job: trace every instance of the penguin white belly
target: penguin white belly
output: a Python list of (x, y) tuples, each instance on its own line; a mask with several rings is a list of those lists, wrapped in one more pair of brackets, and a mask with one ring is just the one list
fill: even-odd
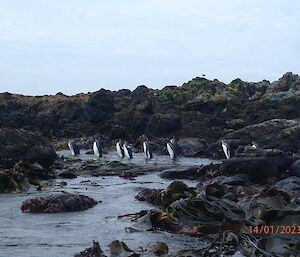
[(230, 153), (227, 145), (223, 143), (222, 144), (222, 148), (225, 155), (228, 160), (230, 157)]
[(118, 144), (117, 142), (116, 147), (118, 156), (122, 158), (124, 157), (124, 155), (122, 147), (119, 142)]
[(148, 156), (147, 145), (145, 141), (143, 144), (143, 150), (146, 158), (148, 158)]
[(94, 142), (93, 145), (93, 151), (95, 156), (100, 157), (100, 153), (97, 145), (97, 142)]
[(132, 157), (132, 153), (131, 148), (130, 146), (125, 146), (123, 147), (124, 151), (124, 155), (129, 159), (133, 158)]
[(171, 144), (172, 143), (167, 143), (167, 149), (172, 160), (176, 159), (175, 158), (175, 153), (173, 148)]
[(72, 155), (75, 156), (76, 155), (74, 147), (72, 143), (68, 142), (68, 146), (70, 150)]

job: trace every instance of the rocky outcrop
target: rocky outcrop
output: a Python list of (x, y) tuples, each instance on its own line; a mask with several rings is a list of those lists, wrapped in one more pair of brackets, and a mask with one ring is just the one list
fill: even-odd
[(179, 87), (175, 86), (167, 86), (160, 90), (155, 90), (142, 85), (132, 91), (128, 90), (111, 91), (102, 89), (96, 92), (71, 96), (60, 94), (53, 96), (34, 97), (9, 94), (9, 93), (0, 94), (0, 127), (19, 128), (40, 132), (45, 136), (55, 141), (56, 149), (67, 148), (67, 138), (90, 138), (101, 133), (108, 143), (117, 138), (131, 141), (136, 147), (141, 148), (141, 142), (137, 139), (144, 134), (152, 141), (158, 139), (162, 142), (174, 135), (179, 139), (183, 139), (183, 156), (207, 156), (220, 158), (222, 154), (218, 141), (225, 138), (230, 139), (241, 139), (257, 141), (264, 148), (278, 148), (282, 150), (295, 152), (299, 151), (299, 130), (300, 102), (299, 75), (288, 73), (277, 81), (271, 83), (265, 80), (256, 83), (248, 82), (237, 79), (227, 84), (214, 80), (197, 77)]
[[(223, 138), (243, 137), (264, 143), (264, 135), (269, 132), (274, 143), (266, 146), (273, 148), (279, 146), (279, 149), (290, 151), (298, 151), (299, 133), (300, 101), (299, 75), (288, 73), (277, 81), (271, 83), (265, 80), (255, 83), (235, 79), (230, 84), (225, 84), (217, 80), (213, 80), (197, 77), (179, 87), (175, 86), (168, 86), (160, 90), (151, 89), (145, 86), (139, 86), (133, 91), (128, 90), (110, 91), (102, 89), (96, 92), (71, 96), (60, 94), (53, 96), (38, 96), (34, 97), (9, 94), (9, 93), (0, 94), (0, 127), (23, 128), (33, 131), (40, 131), (43, 135), (52, 139), (89, 137), (101, 133), (110, 141), (117, 138), (133, 141), (145, 133), (150, 140), (160, 137), (169, 138), (174, 135), (179, 139), (186, 138), (195, 138), (209, 147), (214, 143)], [(253, 136), (251, 129), (259, 131), (257, 136)], [(193, 154), (199, 150), (193, 149), (188, 155)], [(271, 132), (267, 127), (274, 128)], [(275, 135), (278, 131), (279, 135)]]
[(250, 143), (253, 141), (257, 143), (260, 147), (267, 148), (275, 148), (280, 149), (286, 151), (297, 152), (300, 148), (300, 140), (296, 140), (300, 138), (300, 125), (299, 121), (295, 120), (277, 119), (273, 119), (260, 123), (252, 125), (247, 126), (243, 128), (230, 133), (226, 135), (226, 138), (234, 138), (241, 139), (245, 141)]
[(21, 207), (22, 212), (27, 213), (60, 213), (67, 212), (82, 211), (93, 207), (98, 203), (94, 199), (84, 195), (66, 194), (60, 194), (56, 195), (52, 195), (45, 197), (40, 197), (26, 200)]
[(38, 163), (46, 167), (51, 165), (54, 161), (56, 157), (56, 154), (52, 146), (41, 136), (39, 134), (21, 129), (0, 128), (0, 143), (1, 147), (0, 156), (0, 163), (5, 166), (5, 164), (13, 165), (21, 160), (30, 162), (31, 163)]

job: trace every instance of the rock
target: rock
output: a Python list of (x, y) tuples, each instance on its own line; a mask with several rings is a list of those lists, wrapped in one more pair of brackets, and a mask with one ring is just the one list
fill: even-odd
[(273, 119), (264, 122), (252, 125), (247, 126), (241, 129), (235, 131), (226, 135), (226, 138), (237, 138), (249, 142), (255, 141), (261, 148), (277, 149), (285, 151), (297, 152), (300, 147), (300, 140), (299, 142), (300, 134), (300, 126), (298, 120)]
[(297, 160), (291, 164), (292, 165), (288, 168), (291, 172), (291, 174), (295, 176), (300, 177), (300, 159)]
[(149, 133), (154, 135), (155, 136), (165, 136), (178, 130), (181, 126), (181, 118), (179, 115), (175, 114), (160, 114), (158, 113), (153, 115), (148, 124), (146, 133), (148, 134)]
[(234, 119), (232, 120), (226, 121), (226, 124), (228, 128), (235, 129), (240, 129), (245, 126), (245, 121), (242, 119)]
[(87, 151), (83, 154), (89, 155), (93, 155), (94, 153), (94, 151), (93, 150), (89, 150)]
[(56, 195), (52, 195), (44, 197), (40, 197), (31, 199), (24, 201), (21, 207), (22, 212), (27, 213), (58, 213), (67, 212), (82, 211), (93, 207), (98, 203), (94, 199), (84, 195), (66, 194), (58, 194)]
[(131, 171), (125, 171), (121, 173), (118, 175), (118, 176), (125, 179), (128, 179), (133, 180), (136, 176), (137, 178), (137, 174)]
[(169, 249), (167, 244), (163, 242), (154, 242), (156, 243), (152, 243), (147, 246), (147, 251), (151, 252), (158, 256), (165, 255), (163, 254), (168, 254), (169, 250)]
[(57, 175), (61, 178), (72, 179), (77, 178), (77, 175), (73, 174), (75, 173), (69, 172), (62, 172)]
[(88, 99), (87, 104), (85, 111), (85, 115), (87, 120), (90, 122), (97, 123), (104, 122), (110, 118), (112, 117), (114, 110), (114, 99), (112, 93), (108, 90), (102, 89), (98, 91), (91, 94), (90, 95)]
[(23, 173), (20, 173), (16, 171), (10, 170), (4, 170), (0, 171), (0, 193), (5, 193), (18, 192), (27, 191), (29, 188), (29, 184), (25, 177), (24, 177)]
[(248, 183), (249, 181), (249, 177), (245, 174), (237, 174), (233, 176), (223, 176), (225, 175), (218, 176), (214, 178), (206, 180), (203, 182), (200, 183), (206, 185), (212, 184), (227, 185), (244, 185)]
[(150, 189), (146, 188), (148, 189), (144, 189), (138, 193), (134, 198), (140, 201), (146, 201), (153, 204), (157, 204), (157, 199), (159, 195), (163, 190), (161, 189)]
[(198, 167), (193, 167), (189, 168), (171, 169), (163, 170), (160, 174), (159, 172), (159, 176), (162, 178), (169, 179), (198, 179), (200, 174), (198, 174)]
[(300, 190), (300, 178), (295, 176), (293, 176), (282, 180), (278, 181), (274, 186), (279, 189), (288, 192), (298, 190)]
[(184, 138), (186, 139), (182, 139), (178, 140), (178, 144), (180, 149), (180, 154), (183, 156), (189, 157), (198, 156), (203, 156), (206, 150), (206, 148), (204, 144), (197, 138)]
[(281, 150), (277, 149), (263, 149), (262, 154), (263, 156), (270, 157), (275, 157), (284, 156), (285, 154), (285, 152)]
[(60, 187), (64, 187), (67, 186), (67, 182), (63, 181), (60, 182)]
[[(127, 90), (111, 91), (102, 89), (96, 92), (71, 96), (59, 94), (52, 96), (33, 97), (6, 93), (0, 94), (0, 127), (17, 128), (40, 132), (54, 142), (64, 140), (64, 142), (55, 144), (55, 149), (66, 149), (66, 139), (95, 135), (101, 131), (106, 138), (113, 139), (124, 139), (133, 141), (144, 133), (151, 140), (162, 136), (161, 142), (174, 135), (180, 138), (198, 138), (210, 146), (222, 138), (243, 139), (257, 141), (263, 147), (295, 152), (299, 151), (299, 130), (300, 104), (299, 75), (288, 73), (277, 81), (271, 83), (265, 80), (256, 83), (243, 81), (238, 78), (227, 84), (214, 80), (197, 77), (180, 86), (168, 86), (160, 90), (154, 90), (141, 85), (134, 91)], [(219, 157), (223, 155), (215, 155), (216, 151), (209, 151), (210, 155)], [(287, 124), (281, 127), (281, 122), (274, 122), (280, 120)], [(215, 150), (220, 149), (219, 145)], [(293, 126), (290, 121), (294, 122)]]
[(106, 257), (100, 247), (99, 243), (95, 241), (93, 241), (93, 246), (89, 248), (87, 248), (82, 252), (78, 253), (80, 254), (75, 254), (75, 256), (73, 257)]
[(1, 144), (0, 158), (1, 162), (8, 159), (15, 163), (21, 160), (28, 161), (31, 163), (38, 163), (46, 167), (52, 165), (56, 158), (56, 154), (52, 146), (42, 137), (39, 134), (21, 129), (0, 128), (0, 146)]
[(164, 170), (158, 175), (161, 177), (167, 179), (180, 179), (201, 180), (209, 176), (209, 177), (214, 176), (219, 173), (220, 164), (212, 164), (212, 163), (208, 165), (202, 165), (198, 167), (183, 168), (171, 169)]
[(117, 240), (115, 240), (109, 245), (111, 256), (121, 257), (125, 257), (129, 256), (136, 257), (140, 255), (135, 254), (124, 242)]
[(222, 165), (220, 166), (220, 170), (222, 174), (227, 175), (234, 175), (240, 173), (247, 174), (251, 180), (260, 181), (272, 177), (276, 177), (283, 173), (283, 172), (287, 171), (288, 167), (293, 163), (295, 159), (291, 157), (286, 156), (278, 157), (240, 157), (224, 160)]
[(49, 179), (54, 178), (53, 174), (49, 171), (51, 170), (46, 169), (39, 164), (37, 163), (32, 164), (28, 162), (23, 161), (19, 161), (21, 162), (16, 163), (13, 169), (16, 172), (23, 173), (25, 177), (29, 179), (29, 181), (36, 180), (45, 180)]

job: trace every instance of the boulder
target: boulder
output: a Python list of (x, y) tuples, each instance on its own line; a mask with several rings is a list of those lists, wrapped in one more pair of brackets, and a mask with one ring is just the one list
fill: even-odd
[(112, 257), (113, 256), (120, 256), (126, 257), (124, 256), (133, 257), (138, 257), (139, 255), (134, 253), (134, 251), (129, 248), (123, 241), (115, 240), (109, 246), (110, 252)]
[(180, 155), (188, 157), (199, 156), (203, 155), (205, 153), (206, 149), (205, 145), (197, 138), (184, 138), (186, 139), (182, 139), (178, 140), (178, 144), (180, 149)]
[(237, 157), (223, 161), (223, 163), (220, 168), (220, 172), (225, 175), (233, 175), (241, 173), (248, 175), (251, 180), (260, 181), (272, 177), (276, 177), (280, 175), (284, 172), (288, 170), (289, 166), (295, 161), (295, 158), (288, 156), (280, 156), (278, 157)]
[(169, 248), (167, 244), (163, 242), (158, 242), (160, 241), (156, 242), (155, 242), (148, 245), (146, 249), (147, 249), (147, 252), (153, 253), (156, 255), (154, 256), (159, 256), (168, 254), (169, 250)]
[(94, 199), (84, 195), (68, 194), (58, 194), (56, 195), (52, 195), (44, 197), (40, 197), (31, 199), (24, 201), (21, 207), (22, 212), (27, 213), (60, 213), (69, 212), (82, 211), (93, 207), (98, 203)]
[(0, 159), (1, 163), (8, 161), (12, 163), (15, 163), (21, 160), (28, 161), (31, 163), (38, 163), (46, 167), (52, 165), (56, 158), (56, 154), (53, 148), (48, 141), (41, 136), (39, 134), (21, 129), (0, 128), (0, 146), (1, 144)]

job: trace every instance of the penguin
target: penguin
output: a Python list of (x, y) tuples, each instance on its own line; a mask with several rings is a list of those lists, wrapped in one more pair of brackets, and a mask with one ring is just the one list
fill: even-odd
[(174, 135), (170, 140), (170, 143), (173, 145), (175, 153), (178, 157), (179, 154), (179, 147), (176, 139)]
[(174, 160), (176, 158), (176, 154), (175, 153), (174, 148), (171, 142), (168, 142), (167, 145), (167, 149), (172, 160)]
[(120, 140), (116, 143), (116, 147), (117, 153), (120, 158), (124, 158), (125, 154), (124, 156), (124, 150), (122, 146), (122, 141)]
[(176, 159), (178, 156), (178, 151), (179, 147), (178, 146), (177, 141), (174, 136), (171, 140), (170, 138), (170, 142), (167, 143), (167, 149), (172, 160)]
[(252, 142), (251, 147), (257, 149), (259, 148), (258, 144), (254, 142)]
[(94, 155), (101, 158), (103, 153), (102, 150), (102, 143), (99, 139), (95, 139), (94, 143), (93, 144), (93, 149)]
[(152, 151), (150, 145), (149, 146), (149, 141), (147, 140), (143, 142), (143, 149), (145, 156), (147, 160), (151, 160), (153, 157)]
[(124, 154), (128, 159), (132, 159), (133, 158), (131, 146), (126, 143), (128, 142), (126, 142), (123, 144)]
[(68, 142), (68, 146), (70, 150), (72, 155), (75, 156), (80, 154), (80, 151), (78, 146), (75, 142), (74, 140), (69, 140)]
[(229, 159), (231, 156), (230, 150), (230, 146), (229, 145), (226, 141), (222, 140), (221, 143), (223, 151), (227, 159)]

